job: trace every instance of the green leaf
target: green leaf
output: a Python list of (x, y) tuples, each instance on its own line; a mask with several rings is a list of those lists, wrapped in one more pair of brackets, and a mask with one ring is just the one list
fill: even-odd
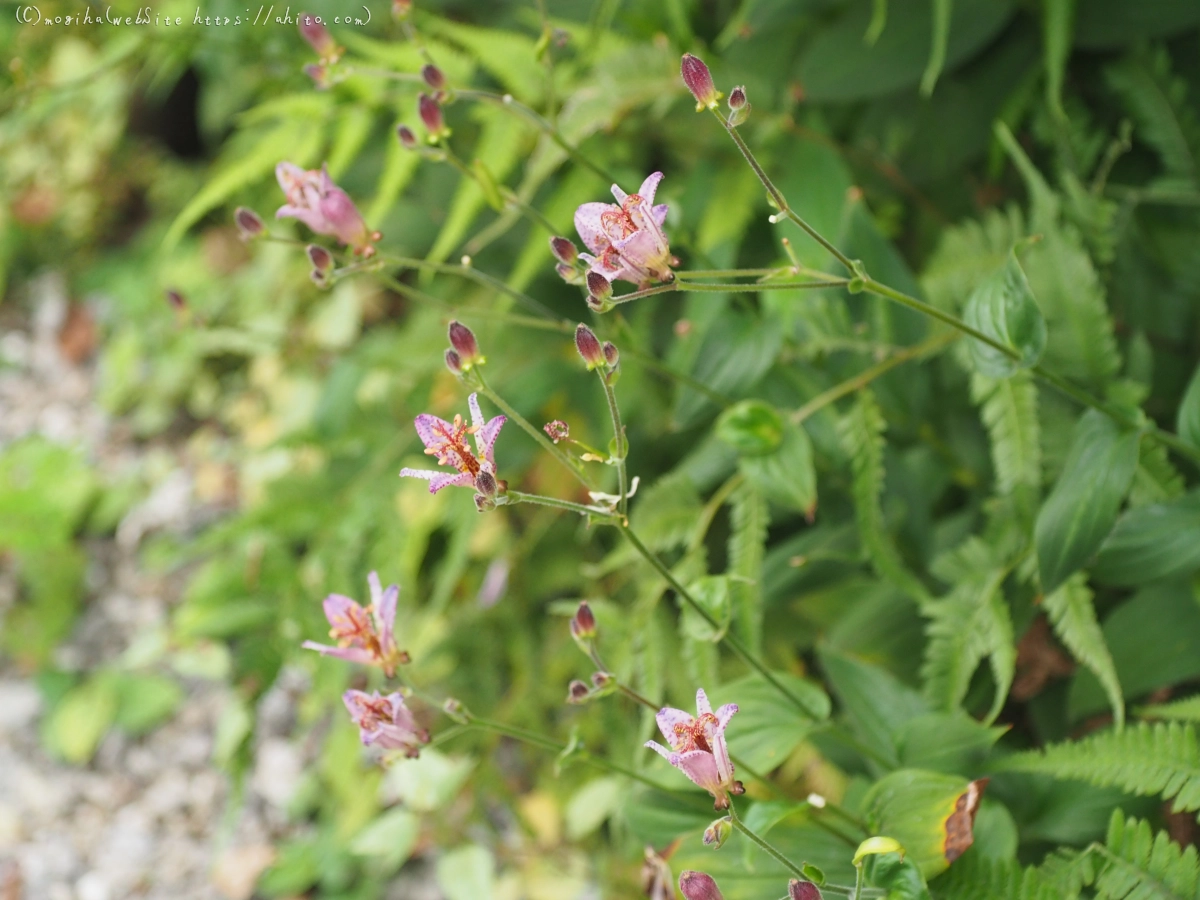
[(945, 870), (973, 841), (972, 830), (975, 812), (982, 786), (955, 776), (915, 769), (902, 769), (885, 776), (868, 791), (863, 800), (863, 805), (871, 831), (893, 837), (905, 847), (907, 857), (914, 861), (927, 880)]
[(679, 601), (681, 610), (680, 629), (682, 634), (696, 641), (715, 642), (723, 638), (732, 620), (731, 585), (728, 576), (706, 576), (688, 585), (688, 592), (702, 609), (717, 623), (715, 627), (681, 597)]
[(70, 763), (82, 764), (90, 760), (102, 738), (114, 722), (117, 715), (119, 696), (116, 680), (110, 673), (100, 673), (69, 691), (54, 709), (45, 727), (44, 737), (52, 750)]
[(1200, 491), (1195, 491), (1175, 500), (1131, 509), (1121, 516), (1102, 546), (1091, 571), (1096, 581), (1117, 586), (1134, 586), (1148, 581), (1189, 574), (1200, 568)]
[(829, 696), (815, 683), (788, 673), (775, 671), (771, 673), (818, 716), (818, 720), (810, 719), (759, 674), (750, 675), (724, 685), (712, 694), (722, 702), (736, 702), (739, 708), (724, 734), (731, 753), (761, 774), (774, 770), (803, 742), (814, 725), (828, 718), (831, 709)]
[(763, 565), (769, 520), (769, 507), (763, 492), (748, 485), (733, 494), (731, 519), (732, 529), (728, 545), (731, 604), (736, 631), (755, 654), (761, 652), (763, 611), (763, 594), (762, 587)]
[(1200, 895), (1200, 857), (1194, 844), (1182, 849), (1165, 831), (1154, 832), (1146, 821), (1125, 817), (1120, 809), (1114, 809), (1106, 841), (1107, 853), (1100, 864), (1096, 881), (1097, 895), (1100, 900), (1136, 900), (1142, 898), (1157, 900), (1188, 900)]
[[(760, 319), (726, 309), (715, 319), (707, 330), (697, 355), (692, 377), (718, 393), (734, 397), (747, 392), (766, 374), (779, 352), (784, 336), (776, 321)], [(676, 424), (680, 427), (692, 426), (713, 405), (710, 398), (685, 386), (677, 396), (674, 413)]]
[(316, 883), (320, 876), (320, 857), (315, 839), (311, 838), (299, 838), (284, 844), (274, 862), (262, 875), (258, 883), (258, 890), (270, 897), (293, 896), (304, 893)]
[(716, 435), (744, 456), (759, 456), (776, 452), (783, 442), (785, 421), (773, 405), (757, 399), (743, 400), (726, 409), (716, 421)]
[[(639, 843), (663, 847), (685, 834), (701, 834), (714, 817), (712, 798), (707, 794), (695, 791), (679, 792), (638, 786), (623, 793), (622, 815), (630, 832)], [(669, 770), (682, 779), (679, 773)]]
[(1038, 419), (1038, 401), (1037, 386), (1028, 372), (1018, 372), (1007, 378), (992, 379), (976, 373), (971, 377), (971, 399), (981, 406), (981, 417), (988, 430), (991, 456), (996, 479), (997, 492), (1003, 496), (1013, 496), (1018, 508), (1028, 521), (1032, 520), (1040, 494), (1042, 477), (1041, 431)]
[(933, 13), (930, 54), (921, 81), (920, 89), (922, 94), (927, 97), (931, 95), (944, 65), (949, 37), (951, 16), (953, 8), (953, 0), (933, 0)]
[(1046, 95), (1048, 103), (1056, 110), (1062, 110), (1062, 89), (1067, 63), (1071, 48), (1075, 15), (1076, 0), (1042, 0), (1042, 33), (1043, 57), (1046, 74)]
[(1200, 722), (1200, 693), (1168, 703), (1145, 706), (1137, 710), (1137, 715), (1142, 718), (1192, 722)]
[(392, 808), (363, 828), (350, 842), (347, 848), (356, 855), (375, 857), (381, 860), (383, 869), (389, 873), (396, 871), (410, 856), (420, 832), (420, 818), (412, 811), (402, 808)]
[(890, 853), (874, 859), (871, 869), (871, 881), (875, 886), (887, 888), (886, 900), (929, 900), (930, 894), (925, 879), (916, 863), (910, 857), (903, 857), (897, 853)]
[(1006, 731), (1007, 727), (990, 727), (961, 712), (946, 713), (938, 712), (918, 716), (903, 723), (895, 732), (895, 741), (901, 766), (905, 768), (919, 768), (952, 774), (967, 775), (977, 772), (988, 751)]
[(1004, 378), (1018, 370), (1031, 367), (1037, 363), (1045, 349), (1047, 337), (1046, 325), (1028, 282), (1014, 251), (1010, 251), (1005, 265), (982, 282), (968, 298), (964, 311), (964, 319), (969, 325), (1018, 354), (1016, 360), (979, 340), (969, 340), (968, 347), (976, 367), (981, 374), (994, 378)]
[(694, 484), (685, 474), (671, 474), (661, 479), (647, 489), (640, 491), (634, 502), (631, 522), (633, 529), (649, 548), (656, 551), (670, 550), (690, 541), (703, 507)]
[(1026, 900), (1063, 900), (1065, 894), (1059, 891), (1041, 871), (1032, 867), (1023, 867), (1014, 859), (989, 859), (971, 851), (963, 856), (950, 870), (935, 881), (933, 891), (937, 900)]
[(1098, 786), (1114, 786), (1131, 793), (1147, 796), (1161, 795), (1163, 799), (1173, 801), (1174, 810), (1189, 811), (1200, 809), (1200, 747), (1194, 727), (1190, 724), (1138, 722), (1121, 731), (1097, 733), (1078, 741), (1055, 744), (1042, 750), (1019, 753), (1001, 760), (997, 765), (998, 770), (1046, 774), (1057, 778), (1082, 780)]
[(1078, 573), (1072, 576), (1057, 589), (1043, 598), (1043, 604), (1057, 636), (1076, 658), (1095, 674), (1106, 694), (1118, 728), (1123, 726), (1125, 716), (1121, 687), (1112, 657), (1097, 619), (1092, 601), (1093, 596), (1082, 574)]
[(743, 456), (739, 462), (739, 469), (749, 484), (778, 505), (802, 513), (809, 518), (813, 516), (817, 502), (817, 485), (811, 438), (803, 428), (785, 420), (783, 427), (781, 445), (771, 454), (754, 456)]
[(598, 829), (620, 805), (625, 789), (623, 781), (613, 776), (591, 780), (572, 796), (565, 809), (566, 834), (570, 840), (577, 841)]
[(1200, 367), (1198, 365), (1189, 382), (1178, 411), (1176, 429), (1181, 438), (1196, 447), (1200, 447)]
[(1188, 100), (1186, 82), (1173, 76), (1167, 51), (1161, 47), (1147, 59), (1135, 55), (1107, 67), (1104, 73), (1108, 85), (1119, 94), (1134, 117), (1137, 127), (1134, 138), (1146, 140), (1158, 153), (1169, 175), (1195, 182), (1200, 169), (1197, 163), (1197, 135), (1200, 130), (1194, 109)]
[(166, 721), (182, 703), (184, 696), (183, 690), (174, 679), (150, 674), (123, 674), (116, 679), (118, 702), (114, 723), (128, 733), (135, 736), (147, 733)]
[(438, 884), (447, 900), (488, 900), (492, 897), (495, 873), (495, 862), (491, 852), (487, 848), (477, 845), (468, 845), (445, 853), (438, 861), (436, 870)]
[(429, 812), (446, 806), (458, 792), (468, 777), (474, 765), (473, 761), (467, 758), (451, 757), (431, 749), (424, 749), (418, 758), (398, 760), (388, 769), (383, 789), (389, 796), (404, 802), (408, 808), (418, 812)]
[(1088, 410), (1075, 428), (1072, 446), (1059, 479), (1039, 512), (1035, 528), (1035, 537), (1043, 592), (1052, 593), (1074, 572), (1087, 563), (1113, 528), (1120, 505), (1131, 485), (1138, 461), (1139, 434), (1135, 431), (1122, 432), (1110, 418), (1097, 410)]

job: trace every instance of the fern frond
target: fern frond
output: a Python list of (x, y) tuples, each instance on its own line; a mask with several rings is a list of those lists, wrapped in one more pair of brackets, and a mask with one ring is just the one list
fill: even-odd
[(971, 538), (954, 553), (959, 559), (956, 564), (973, 562), (965, 576), (947, 596), (927, 603), (922, 612), (929, 618), (926, 631), (928, 639), (921, 673), (927, 699), (938, 709), (953, 710), (963, 701), (975, 670), (985, 657), (989, 659), (996, 688), (994, 700), (987, 719), (989, 723), (999, 714), (1012, 683), (1015, 666), (1015, 655), (1011, 617), (1001, 587), (1011, 568), (998, 562), (989, 547), (977, 538)]
[(1014, 859), (989, 859), (977, 853), (969, 853), (953, 864), (945, 874), (936, 878), (930, 886), (931, 893), (938, 900), (1068, 900), (1074, 896), (1060, 892), (1056, 885), (1037, 869), (1023, 867)]
[(989, 209), (981, 221), (968, 220), (945, 230), (937, 249), (930, 259), (921, 277), (922, 287), (929, 301), (940, 308), (958, 312), (981, 280), (1003, 265), (1012, 246), (1025, 235), (1025, 229), (1020, 209), (1014, 205), (1003, 212)]
[(981, 417), (989, 433), (992, 458), (998, 492), (1002, 495), (1009, 496), (1019, 492), (1035, 503), (1040, 492), (1042, 475), (1041, 464), (1040, 431), (1037, 413), (1037, 388), (1028, 372), (1021, 371), (1006, 379), (992, 379), (976, 373), (971, 379), (971, 399), (981, 407)]
[(1079, 896), (1083, 888), (1094, 883), (1096, 876), (1096, 855), (1099, 845), (1095, 844), (1081, 851), (1071, 848), (1060, 848), (1045, 858), (1037, 870), (1044, 879), (1055, 887), (1061, 896), (1073, 898)]
[(1196, 722), (1200, 722), (1200, 693), (1168, 703), (1152, 705), (1138, 709), (1137, 713), (1140, 718)]
[(761, 646), (762, 632), (762, 571), (769, 520), (769, 506), (761, 491), (750, 485), (744, 485), (734, 493), (732, 512), (732, 532), (728, 545), (728, 574), (735, 576), (730, 584), (734, 624), (741, 636), (756, 653)]
[(1103, 859), (1096, 881), (1097, 900), (1192, 900), (1200, 895), (1200, 858), (1194, 845), (1184, 850), (1163, 832), (1154, 833), (1146, 821), (1132, 818), (1126, 820), (1120, 810), (1114, 810), (1105, 846), (1099, 852)]
[(1092, 591), (1088, 588), (1083, 573), (1076, 573), (1057, 589), (1043, 599), (1043, 603), (1055, 633), (1076, 659), (1094, 673), (1104, 689), (1113, 711), (1117, 729), (1123, 727), (1125, 715), (1121, 689), (1112, 657), (1095, 614)]
[(1098, 786), (1113, 786), (1139, 795), (1158, 795), (1173, 801), (1175, 810), (1186, 811), (1200, 809), (1200, 744), (1193, 726), (1176, 723), (1146, 723), (1142, 722), (1118, 732), (1103, 732), (1078, 741), (1057, 744), (1043, 750), (1017, 754), (1002, 761), (998, 767), (1003, 770), (1047, 774), (1058, 778), (1082, 780)]
[(1170, 59), (1164, 47), (1147, 59), (1130, 57), (1105, 69), (1105, 78), (1111, 88), (1120, 96), (1138, 126), (1136, 135), (1152, 146), (1159, 155), (1169, 175), (1195, 181), (1200, 167), (1197, 162), (1197, 136), (1200, 132), (1194, 112), (1188, 104), (1186, 82), (1172, 75)]
[(876, 572), (884, 579), (905, 592), (921, 606), (931, 601), (929, 592), (906, 566), (887, 532), (880, 500), (884, 485), (884, 434), (886, 423), (878, 404), (869, 390), (859, 392), (856, 403), (838, 425), (843, 446), (850, 458), (852, 471), (852, 490), (861, 541)]
[(1138, 466), (1130, 493), (1129, 504), (1133, 507), (1163, 502), (1182, 496), (1186, 489), (1183, 477), (1171, 462), (1164, 446), (1146, 441), (1140, 450)]

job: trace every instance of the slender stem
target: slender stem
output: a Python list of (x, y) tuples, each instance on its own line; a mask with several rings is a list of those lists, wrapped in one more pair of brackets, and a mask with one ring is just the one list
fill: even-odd
[(896, 353), (889, 358), (849, 379), (815, 396), (792, 414), (792, 423), (799, 424), (823, 408), (852, 393), (857, 391), (885, 373), (907, 361), (938, 351), (958, 339), (960, 335), (952, 331), (945, 331), (917, 344), (906, 348)]
[[(647, 548), (632, 530), (625, 523), (617, 523), (617, 527), (631, 544), (659, 573), (682, 599), (713, 628), (720, 631), (720, 624), (695, 599), (679, 582), (661, 560)], [(731, 633), (727, 631), (721, 639), (736, 655), (757, 672), (806, 716), (814, 721), (819, 721), (821, 717), (787, 687)]]
[(863, 891), (864, 871), (864, 865), (860, 862), (856, 867), (856, 876), (852, 900), (860, 900)]
[(755, 277), (780, 273), (790, 272), (792, 267), (788, 266), (781, 267), (738, 269), (690, 270), (679, 271), (674, 274), (678, 280), (687, 280), (693, 278), (733, 277)]
[(498, 394), (488, 386), (481, 373), (477, 367), (474, 372), (479, 384), (479, 390), (498, 407), (513, 421), (565, 467), (590, 491), (593, 487), (576, 460), (555, 444), (539, 429), (534, 426), (510, 405)]
[(610, 414), (614, 435), (615, 458), (618, 477), (619, 491), (618, 511), (622, 520), (626, 520), (627, 506), (627, 484), (626, 461), (628, 446), (613, 386), (608, 377), (602, 369), (596, 369), (604, 390)]
[(831, 287), (844, 287), (849, 283), (849, 279), (836, 279), (827, 281), (723, 283), (713, 284), (677, 280), (668, 284), (659, 285), (622, 295), (612, 296), (608, 302), (613, 305), (618, 305), (649, 296), (671, 292), (696, 292), (729, 293), (815, 289)]
[(612, 516), (611, 512), (605, 509), (576, 503), (549, 496), (530, 494), (509, 490), (506, 494), (511, 503), (528, 503), (557, 508), (578, 513), (582, 515), (601, 516)]
[(731, 803), (728, 812), (733, 826), (745, 835), (765, 852), (785, 867), (795, 876), (804, 881), (809, 881), (802, 869), (794, 863), (767, 841), (755, 833), (752, 829), (748, 828), (737, 814), (735, 809)]
[(405, 257), (388, 254), (380, 254), (366, 266), (372, 266), (376, 260), (382, 263), (388, 263), (406, 268), (427, 270), (442, 274), (457, 275), (504, 294), (524, 304), (545, 318), (557, 320), (558, 316), (552, 310), (528, 295), (514, 289), (498, 279), (470, 266), (440, 263), (422, 259)]

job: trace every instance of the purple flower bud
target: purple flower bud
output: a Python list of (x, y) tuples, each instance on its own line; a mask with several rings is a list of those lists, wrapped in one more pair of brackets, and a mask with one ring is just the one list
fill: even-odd
[(436, 139), (442, 136), (445, 131), (445, 124), (441, 109), (436, 100), (428, 94), (422, 93), (418, 99), (418, 112), (421, 119), (431, 136)]
[(462, 361), (458, 353), (447, 347), (444, 357), (446, 365), (450, 372), (457, 375), (462, 373), (463, 369)]
[(601, 345), (594, 332), (587, 326), (581, 323), (577, 327), (575, 337), (576, 346), (588, 369), (592, 370), (605, 364)]
[(582, 280), (580, 276), (573, 267), (562, 263), (558, 263), (555, 268), (560, 277), (566, 282), (570, 284), (580, 284)]
[(482, 494), (476, 493), (473, 498), (478, 512), (486, 512), (495, 509), (495, 502), (491, 499)]
[(709, 70), (703, 61), (691, 54), (684, 54), (681, 63), (681, 74), (686, 85), (697, 101), (697, 111), (706, 108), (715, 108), (720, 95), (716, 90)]
[(323, 289), (329, 286), (330, 282), (329, 272), (318, 269), (314, 269), (310, 271), (310, 280), (319, 288)]
[(703, 835), (703, 843), (716, 849), (720, 849), (731, 834), (732, 830), (731, 818), (727, 816), (716, 820), (707, 827)]
[(596, 691), (608, 691), (605, 689), (615, 688), (615, 679), (610, 673), (599, 671), (595, 671), (591, 677), (593, 685)]
[(264, 232), (265, 228), (263, 221), (254, 211), (244, 207), (238, 207), (235, 211), (235, 222), (242, 240), (251, 240)]
[(589, 294), (586, 300), (587, 305), (589, 309), (598, 314), (602, 314), (608, 312), (611, 308), (611, 304), (607, 301)]
[(567, 702), (573, 704), (578, 704), (584, 702), (589, 697), (590, 690), (587, 684), (578, 680), (574, 680), (569, 683)]
[(562, 440), (569, 439), (570, 435), (569, 428), (566, 423), (560, 420), (554, 420), (547, 423), (542, 427), (545, 432), (555, 444)]
[(315, 87), (319, 90), (326, 90), (330, 85), (328, 68), (322, 64), (308, 63), (301, 68), (304, 74), (311, 78)]
[(798, 879), (790, 879), (788, 889), (789, 900), (822, 900), (822, 895), (816, 884), (808, 881), (801, 881)]
[(420, 74), (422, 78), (429, 87), (435, 90), (440, 90), (445, 87), (446, 81), (443, 72), (436, 66), (432, 64), (427, 64), (422, 67)]
[(746, 103), (746, 95), (744, 86), (737, 86), (731, 90), (728, 100), (728, 105), (730, 109), (735, 111), (743, 108)]
[(409, 126), (402, 124), (397, 127), (397, 136), (404, 148), (411, 150), (417, 149), (418, 141), (416, 135)]
[(615, 345), (607, 341), (602, 344), (602, 351), (606, 364), (610, 367), (616, 367), (619, 361), (619, 352)]
[(322, 59), (336, 59), (339, 54), (339, 49), (335, 41), (323, 23), (321, 17), (301, 12), (297, 17), (298, 26), (301, 35)]
[(333, 268), (334, 262), (333, 257), (327, 249), (319, 245), (313, 244), (309, 244), (306, 248), (306, 253), (315, 270), (322, 272), (326, 272)]
[(476, 476), (474, 485), (477, 491), (490, 499), (495, 497), (498, 491), (498, 486), (497, 481), (493, 474), (484, 470)]
[(555, 236), (550, 239), (550, 245), (552, 253), (559, 263), (568, 266), (573, 266), (578, 256), (578, 250), (575, 244), (567, 238), (559, 236)]
[(610, 299), (613, 292), (611, 282), (601, 274), (593, 270), (588, 272), (586, 278), (586, 284), (590, 296), (602, 301), (606, 301)]
[(412, 8), (412, 0), (393, 0), (392, 7), (392, 11), (393, 17), (397, 20), (404, 20), (411, 14)]
[(577, 640), (587, 640), (595, 637), (597, 632), (596, 627), (596, 621), (587, 601), (581, 601), (576, 613), (570, 621), (570, 630), (573, 637)]
[(687, 900), (723, 900), (722, 895), (713, 878), (705, 873), (689, 870), (681, 873), (679, 880), (679, 889)]
[(183, 312), (188, 307), (185, 299), (181, 293), (173, 289), (167, 289), (165, 292), (165, 298), (169, 305), (177, 312)]
[(479, 346), (473, 333), (468, 327), (457, 321), (452, 321), (448, 328), (448, 336), (453, 349), (458, 352), (465, 366), (469, 366), (479, 361), (480, 355)]

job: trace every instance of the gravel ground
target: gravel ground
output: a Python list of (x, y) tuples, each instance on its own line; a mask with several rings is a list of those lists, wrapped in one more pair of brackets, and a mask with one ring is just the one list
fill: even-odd
[[(274, 845), (293, 830), (282, 810), (305, 763), (300, 744), (291, 739), (296, 697), (305, 689), (303, 674), (287, 671), (261, 704), (256, 744), (257, 764), (243, 803), (232, 809), (228, 780), (212, 763), (213, 730), (227, 699), (227, 687), (219, 682), (183, 679), (187, 699), (171, 722), (135, 741), (115, 731), (106, 735), (90, 765), (68, 766), (46, 755), (37, 736), (43, 701), (26, 675), (0, 660), (0, 900), (120, 900), (128, 897), (182, 900), (244, 900), (252, 896), (254, 880), (274, 856)], [(70, 446), (84, 446), (90, 461), (105, 477), (128, 471), (150, 472), (151, 493), (125, 515), (115, 537), (88, 541), (87, 605), (69, 641), (58, 650), (54, 661), (59, 668), (81, 672), (116, 660), (142, 633), (164, 626), (180, 589), (179, 579), (148, 574), (138, 568), (138, 544), (144, 536), (164, 529), (186, 536), (223, 511), (216, 504), (198, 501), (185, 447), (168, 441), (137, 443), (96, 405), (95, 327), (85, 307), (71, 308), (60, 277), (48, 274), (28, 286), (32, 319), (0, 320), (0, 447), (33, 433)], [(0, 554), (0, 618), (16, 599), (15, 573)]]

